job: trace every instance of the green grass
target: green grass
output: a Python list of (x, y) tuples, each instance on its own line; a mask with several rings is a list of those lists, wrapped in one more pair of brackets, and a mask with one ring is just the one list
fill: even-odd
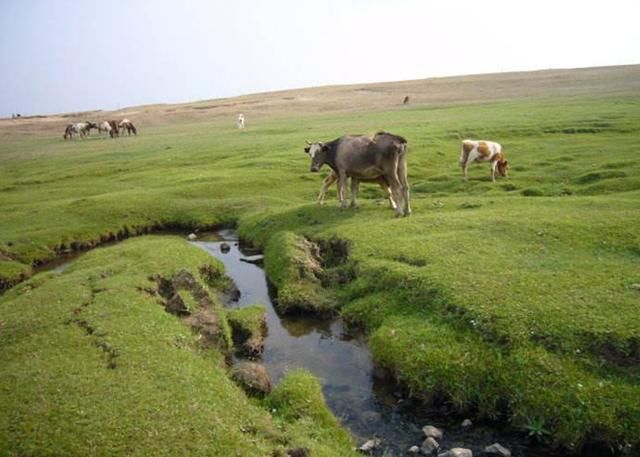
[(227, 319), (233, 331), (234, 340), (242, 346), (242, 350), (250, 356), (261, 353), (264, 348), (264, 340), (266, 336), (266, 310), (264, 305), (252, 305), (247, 307), (230, 309), (227, 313)]
[[(146, 237), (88, 253), (62, 274), (52, 272), (39, 275), (9, 291), (0, 301), (0, 344), (3, 348), (0, 357), (0, 455), (243, 455), (260, 456), (269, 455), (287, 444), (296, 445), (303, 443), (320, 455), (333, 456), (349, 454), (346, 438), (340, 447), (328, 438), (310, 442), (307, 434), (282, 421), (274, 422), (267, 410), (246, 396), (228, 378), (222, 353), (202, 346), (197, 336), (179, 319), (165, 312), (157, 296), (150, 294), (156, 283), (148, 278), (153, 275), (169, 277), (184, 269), (198, 279), (202, 265), (219, 270), (223, 267), (207, 254), (177, 238)], [(343, 433), (336, 424), (322, 423), (325, 433)], [(326, 414), (321, 395), (311, 409), (318, 407), (320, 416)], [(300, 389), (314, 389), (314, 382), (301, 383)], [(224, 314), (218, 310), (218, 319), (224, 319)]]
[[(20, 139), (0, 145), (0, 211), (0, 277), (9, 283), (28, 273), (32, 262), (53, 258), (59, 250), (91, 245), (114, 236), (166, 227), (194, 228), (237, 223), (241, 236), (266, 248), (266, 268), (272, 280), (285, 291), (301, 286), (295, 243), (303, 236), (315, 240), (345, 239), (350, 247), (348, 263), (332, 267), (348, 269), (349, 281), (334, 280), (345, 271), (317, 279), (331, 290), (306, 283), (299, 296), (338, 297), (344, 317), (368, 328), (375, 358), (425, 400), (449, 399), (462, 411), (507, 419), (525, 432), (541, 422), (552, 440), (576, 449), (598, 429), (600, 440), (617, 445), (640, 443), (640, 293), (629, 285), (640, 282), (640, 164), (636, 146), (640, 140), (640, 93), (622, 97), (582, 97), (518, 100), (466, 106), (435, 106), (345, 115), (325, 114), (289, 119), (271, 119), (240, 132), (220, 123), (161, 126), (143, 130), (137, 138), (64, 142), (57, 138)], [(302, 148), (305, 139), (329, 140), (348, 132), (373, 133), (382, 128), (409, 139), (409, 176), (414, 214), (410, 218), (394, 219), (377, 186), (362, 185), (359, 209), (339, 210), (332, 189), (323, 208), (313, 204), (323, 173), (312, 175)], [(509, 178), (491, 183), (487, 164), (472, 166), (466, 183), (458, 166), (459, 140), (466, 137), (499, 140), (512, 167)], [(38, 312), (53, 318), (69, 312), (42, 296), (27, 306), (18, 300), (26, 282), (0, 298), (0, 307), (17, 315), (9, 319), (2, 314), (3, 327), (17, 319), (26, 327), (45, 325)], [(18, 433), (7, 424), (2, 430), (11, 442), (56, 444), (56, 440), (35, 426)], [(38, 362), (56, 365), (72, 348), (62, 345), (23, 365), (22, 370), (38, 370)], [(52, 430), (65, 421), (83, 424), (81, 416), (43, 416), (38, 419)], [(3, 399), (16, 389), (17, 380), (3, 361)], [(68, 286), (69, 310), (84, 301), (85, 288)], [(38, 388), (28, 374), (19, 379), (35, 397)], [(66, 279), (49, 274), (32, 279), (45, 284)], [(29, 349), (25, 346), (12, 356), (24, 361)], [(141, 340), (113, 345), (119, 348), (140, 346)], [(0, 334), (6, 342), (18, 337), (4, 330)], [(16, 413), (31, 417), (27, 408), (16, 407)], [(151, 370), (144, 382), (155, 383)], [(44, 333), (39, 344), (53, 336)], [(144, 255), (137, 262), (147, 268)], [(131, 323), (142, 318), (132, 313)]]

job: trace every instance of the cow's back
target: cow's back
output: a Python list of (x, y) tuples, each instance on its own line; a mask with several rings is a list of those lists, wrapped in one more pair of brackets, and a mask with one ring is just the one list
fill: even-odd
[(345, 136), (338, 139), (335, 149), (335, 162), (337, 169), (346, 171), (350, 175), (360, 176), (364, 177), (370, 174), (373, 169), (379, 169), (378, 165), (382, 158), (372, 139), (365, 136)]

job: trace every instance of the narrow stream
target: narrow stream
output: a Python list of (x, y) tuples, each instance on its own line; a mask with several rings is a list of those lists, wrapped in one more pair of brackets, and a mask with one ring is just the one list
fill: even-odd
[[(223, 230), (217, 233), (223, 241), (198, 241), (192, 242), (223, 262), (227, 273), (235, 283), (241, 294), (238, 301), (226, 305), (232, 307), (241, 307), (253, 304), (265, 304), (267, 311), (268, 334), (262, 359), (274, 383), (278, 383), (289, 369), (306, 368), (320, 379), (328, 406), (339, 419), (352, 433), (359, 444), (373, 437), (381, 438), (386, 455), (400, 456), (406, 455), (408, 447), (421, 444), (424, 438), (420, 428), (425, 425), (434, 425), (444, 429), (444, 439), (440, 440), (441, 448), (465, 447), (471, 449), (475, 455), (482, 455), (485, 446), (498, 442), (511, 450), (513, 456), (532, 457), (549, 457), (565, 455), (545, 449), (530, 446), (521, 434), (508, 433), (490, 425), (476, 424), (469, 428), (462, 428), (460, 419), (455, 417), (445, 408), (426, 410), (410, 401), (388, 380), (377, 377), (370, 352), (361, 336), (350, 334), (340, 319), (322, 320), (306, 317), (279, 316), (274, 309), (263, 269), (245, 259), (256, 259), (256, 252), (243, 251), (233, 230)], [(223, 253), (220, 245), (226, 242), (231, 249)]]

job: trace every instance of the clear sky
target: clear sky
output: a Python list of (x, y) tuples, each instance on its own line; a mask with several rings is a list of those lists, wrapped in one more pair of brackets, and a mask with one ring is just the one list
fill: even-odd
[(333, 84), (400, 80), (463, 74), (640, 63), (640, 0), (585, 0), (485, 1), (449, 0), (335, 0), (319, 1), (289, 0), (125, 0), (0, 0), (0, 117), (16, 112), (26, 115), (114, 108), (149, 103), (190, 101), (282, 89)]

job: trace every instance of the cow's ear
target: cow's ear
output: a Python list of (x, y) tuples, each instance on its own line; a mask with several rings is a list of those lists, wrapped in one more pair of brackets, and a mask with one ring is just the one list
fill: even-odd
[(307, 146), (307, 147), (304, 148), (304, 152), (307, 153), (309, 153), (310, 149), (311, 148)]

